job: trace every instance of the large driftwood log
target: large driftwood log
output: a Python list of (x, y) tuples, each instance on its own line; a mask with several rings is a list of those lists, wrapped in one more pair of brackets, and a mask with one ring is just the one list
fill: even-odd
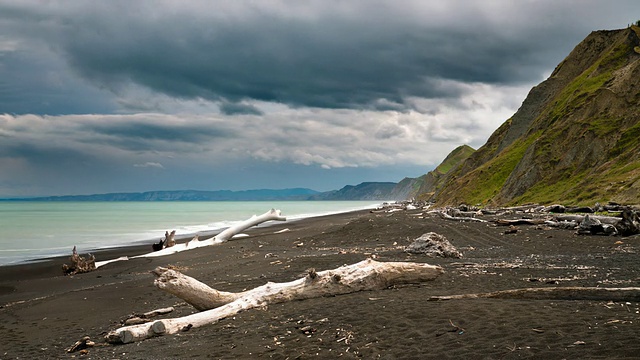
[(260, 224), (264, 222), (273, 220), (278, 221), (286, 221), (286, 217), (282, 216), (280, 210), (271, 209), (271, 210), (259, 216), (253, 216), (249, 219), (228, 228), (223, 231), (217, 235), (213, 239), (202, 241), (210, 245), (226, 242), (234, 236), (247, 229)]
[(224, 305), (237, 299), (240, 293), (234, 293), (219, 291), (212, 288), (198, 280), (174, 270), (161, 267), (157, 267), (152, 273), (157, 277), (154, 282), (156, 287), (180, 298), (200, 311), (212, 309)]
[[(238, 293), (218, 291), (195, 279), (177, 271), (161, 267), (156, 268), (153, 272), (157, 277), (154, 283), (157, 287), (178, 297), (201, 311), (212, 309), (253, 294), (262, 294), (265, 288), (273, 289), (280, 288), (286, 288), (303, 285), (304, 289), (297, 287), (288, 291), (300, 292), (304, 290), (306, 295), (296, 293), (290, 300), (298, 300), (308, 298), (341, 294), (364, 290), (373, 290), (404, 283), (416, 283), (431, 280), (443, 272), (442, 268), (421, 263), (401, 262), (378, 262), (370, 259), (355, 264), (332, 270), (317, 272), (310, 270), (307, 276), (316, 279), (324, 279), (323, 281), (315, 280), (312, 285), (301, 281), (306, 278), (287, 283), (268, 283), (261, 287)], [(383, 277), (376, 280), (379, 284), (371, 284), (370, 276), (377, 276)], [(326, 291), (327, 294), (316, 294), (310, 291)], [(359, 280), (358, 285), (351, 284)], [(348, 273), (346, 278), (341, 274)], [(332, 289), (331, 285), (340, 289)], [(388, 284), (382, 283), (384, 279)]]
[(607, 301), (640, 301), (640, 287), (612, 288), (590, 287), (546, 287), (542, 288), (527, 288), (507, 290), (483, 293), (478, 293), (443, 296), (433, 296), (429, 298), (430, 301), (485, 298), (505, 299), (540, 300), (584, 300)]
[[(420, 263), (398, 262), (379, 262), (369, 259), (358, 263), (320, 272), (310, 269), (305, 277), (286, 283), (268, 283), (254, 289), (235, 294), (222, 292), (220, 297), (216, 298), (217, 294), (213, 293), (213, 306), (223, 303), (227, 304), (211, 309), (180, 318), (158, 320), (154, 322), (122, 327), (110, 332), (105, 338), (108, 343), (128, 343), (166, 334), (173, 334), (181, 331), (214, 323), (224, 318), (232, 316), (244, 310), (282, 302), (351, 293), (359, 291), (383, 289), (393, 285), (411, 283), (417, 283), (435, 279), (443, 272), (442, 267)], [(198, 290), (186, 289), (191, 285), (185, 284), (173, 289), (184, 289), (177, 291), (179, 297), (189, 297), (191, 293)]]
[[(174, 239), (175, 235), (175, 231), (165, 233), (165, 239), (153, 245), (153, 252), (132, 257), (130, 258), (138, 258), (164, 256), (191, 249), (206, 246), (223, 243), (227, 241), (240, 232), (264, 222), (272, 220), (281, 221), (286, 221), (286, 217), (282, 216), (280, 210), (272, 209), (259, 216), (254, 215), (249, 219), (231, 227), (226, 229), (211, 239), (203, 241), (199, 241), (197, 234), (193, 239), (186, 243), (176, 244)], [(94, 270), (109, 263), (129, 260), (129, 257), (120, 257), (120, 258), (97, 262), (94, 261), (94, 267), (88, 271)], [(175, 245), (168, 246), (171, 242)], [(67, 269), (63, 267), (66, 274)]]

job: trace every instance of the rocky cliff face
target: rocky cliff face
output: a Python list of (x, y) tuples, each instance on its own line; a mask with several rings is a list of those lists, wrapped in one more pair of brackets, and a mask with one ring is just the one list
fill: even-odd
[(549, 78), (532, 89), (518, 111), (491, 135), (487, 143), (472, 155), (460, 166), (447, 174), (442, 187), (434, 195), (439, 204), (475, 203), (500, 205), (529, 202), (559, 202), (591, 204), (598, 201), (614, 201), (628, 203), (640, 203), (640, 28), (633, 26), (622, 30), (593, 32), (575, 48), (563, 62), (559, 64)]

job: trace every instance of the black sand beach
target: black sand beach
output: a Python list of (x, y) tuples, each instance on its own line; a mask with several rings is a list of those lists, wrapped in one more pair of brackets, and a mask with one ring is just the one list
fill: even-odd
[[(532, 287), (640, 287), (640, 237), (577, 236), (570, 230), (548, 229), (538, 225), (519, 226), (516, 234), (503, 234), (506, 228), (486, 223), (449, 221), (435, 216), (416, 216), (421, 210), (387, 213), (356, 212), (275, 224), (246, 231), (252, 236), (160, 258), (137, 259), (109, 264), (85, 275), (62, 276), (61, 265), (67, 258), (0, 268), (0, 359), (184, 359), (188, 358), (237, 359), (377, 358), (388, 359), (634, 359), (640, 356), (640, 301), (576, 300), (520, 300), (486, 299), (427, 301), (432, 296), (483, 292)], [(184, 316), (196, 311), (181, 300), (154, 287), (151, 271), (158, 266), (171, 266), (219, 290), (236, 291), (257, 287), (269, 281), (282, 282), (298, 279), (308, 269), (325, 270), (371, 258), (381, 261), (424, 262), (442, 266), (446, 272), (435, 280), (417, 285), (397, 286), (389, 289), (284, 303), (247, 311), (208, 326), (127, 345), (107, 345), (102, 337), (130, 315), (173, 305), (176, 310), (166, 317)], [(465, 255), (462, 259), (433, 258), (405, 253), (404, 248), (422, 234), (432, 231), (443, 235)], [(95, 254), (98, 261), (150, 252), (150, 246), (112, 249)], [(87, 354), (67, 353), (66, 349), (85, 335), (97, 343)], [(291, 231), (274, 234), (285, 227)]]

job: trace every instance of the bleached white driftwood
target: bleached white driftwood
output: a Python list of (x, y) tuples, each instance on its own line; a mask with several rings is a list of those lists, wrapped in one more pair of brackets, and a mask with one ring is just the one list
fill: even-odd
[(201, 247), (219, 244), (230, 240), (235, 235), (251, 227), (261, 224), (266, 221), (274, 220), (279, 221), (287, 221), (287, 218), (281, 215), (280, 210), (272, 209), (259, 216), (254, 215), (250, 218), (235, 225), (229, 227), (217, 235), (208, 240), (200, 240), (194, 239), (185, 244), (177, 244), (174, 246), (135, 257), (150, 257), (161, 256)]
[[(286, 221), (286, 217), (282, 216), (280, 210), (272, 209), (259, 216), (254, 215), (249, 219), (228, 228), (212, 238), (204, 241), (200, 241), (197, 235), (187, 243), (176, 244), (172, 246), (153, 252), (131, 257), (132, 258), (143, 258), (164, 256), (205, 246), (219, 244), (227, 241), (244, 230), (262, 223), (268, 221), (274, 220), (279, 221)], [(127, 256), (105, 261), (96, 262), (95, 268), (114, 262), (119, 261), (130, 260)], [(175, 237), (175, 233), (165, 235), (165, 240), (167, 235)]]
[(244, 310), (282, 302), (351, 293), (359, 291), (383, 289), (393, 285), (411, 283), (417, 283), (435, 279), (444, 271), (441, 267), (421, 263), (399, 262), (379, 262), (369, 259), (358, 263), (320, 272), (310, 269), (305, 277), (286, 283), (269, 283), (253, 289), (239, 293), (218, 292), (219, 303), (230, 302), (216, 308), (179, 318), (158, 320), (154, 322), (122, 327), (110, 332), (105, 338), (108, 343), (128, 343), (142, 340), (156, 336), (171, 334), (205, 325), (214, 323), (224, 318), (232, 316)]
[(205, 243), (211, 245), (225, 242), (231, 239), (235, 235), (247, 229), (260, 224), (264, 222), (273, 220), (278, 221), (286, 221), (286, 217), (282, 216), (280, 210), (271, 209), (271, 210), (259, 216), (254, 215), (249, 219), (243, 222), (237, 224), (226, 229), (211, 239), (203, 241)]
[[(152, 272), (157, 277), (153, 283), (160, 289), (180, 298), (200, 311), (212, 309), (226, 304), (246, 295), (251, 292), (257, 292), (259, 288), (239, 293), (225, 292), (214, 289), (203, 283), (193, 278), (174, 270), (162, 267), (158, 267)], [(375, 264), (399, 264), (397, 263), (379, 263), (374, 261)], [(351, 266), (361, 266), (362, 262)], [(328, 272), (325, 271), (316, 274), (323, 274)], [(409, 265), (414, 263), (405, 263)], [(336, 273), (334, 269), (333, 273)]]
[(95, 268), (98, 268), (112, 262), (123, 261), (128, 260), (130, 259), (126, 256), (125, 256), (114, 259), (108, 260), (95, 262)]
[(484, 293), (476, 293), (445, 296), (433, 296), (429, 298), (430, 301), (485, 298), (508, 299), (543, 300), (585, 300), (608, 301), (640, 301), (640, 287), (611, 288), (593, 287), (546, 287), (542, 288), (527, 288), (507, 290)]
[(152, 273), (157, 276), (154, 282), (155, 286), (182, 299), (189, 304), (200, 311), (208, 310), (228, 303), (237, 299), (240, 293), (234, 293), (219, 291), (212, 288), (198, 280), (174, 270), (162, 267), (157, 267)]
[(217, 235), (210, 239), (204, 240), (193, 239), (187, 243), (177, 244), (171, 247), (165, 248), (161, 250), (133, 257), (134, 258), (163, 256), (196, 248), (219, 244), (228, 241), (235, 235), (247, 229), (267, 221), (275, 220), (276, 221), (286, 221), (286, 217), (282, 216), (280, 210), (271, 209), (270, 211), (258, 216), (254, 215), (250, 218), (226, 229)]

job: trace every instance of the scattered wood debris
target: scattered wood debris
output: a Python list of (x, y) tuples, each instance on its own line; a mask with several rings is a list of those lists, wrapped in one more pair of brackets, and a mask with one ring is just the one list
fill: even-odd
[[(596, 203), (594, 207), (584, 206), (566, 206), (558, 204), (546, 206), (534, 204), (492, 209), (462, 204), (457, 207), (449, 207), (442, 209), (434, 209), (420, 214), (410, 214), (421, 218), (425, 215), (435, 215), (447, 220), (459, 221), (490, 222), (497, 226), (542, 225), (555, 228), (573, 230), (580, 235), (632, 236), (640, 233), (640, 208), (612, 203), (605, 205)], [(387, 203), (372, 212), (393, 212), (418, 209), (428, 210), (434, 204), (419, 202), (403, 202), (391, 204)], [(516, 233), (517, 230), (509, 229), (505, 234)], [(490, 216), (494, 218), (490, 220), (482, 219), (483, 216)], [(521, 214), (521, 218), (513, 219), (516, 214)], [(607, 213), (610, 215), (601, 215), (600, 213)]]
[(142, 324), (151, 321), (152, 318), (162, 315), (170, 313), (174, 311), (174, 307), (169, 307), (165, 308), (158, 309), (141, 314), (134, 314), (129, 317), (120, 323), (126, 326), (131, 325)]
[[(95, 342), (91, 341), (89, 336), (84, 336), (82, 339), (74, 343), (71, 347), (67, 349), (67, 353), (73, 353), (73, 352), (86, 350), (87, 348), (95, 346)], [(85, 351), (85, 354), (89, 352)]]

